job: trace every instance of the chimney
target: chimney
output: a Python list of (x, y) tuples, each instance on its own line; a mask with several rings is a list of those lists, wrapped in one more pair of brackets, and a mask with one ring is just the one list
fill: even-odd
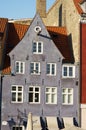
[(38, 12), (42, 18), (45, 18), (46, 16), (46, 0), (36, 0), (36, 12)]

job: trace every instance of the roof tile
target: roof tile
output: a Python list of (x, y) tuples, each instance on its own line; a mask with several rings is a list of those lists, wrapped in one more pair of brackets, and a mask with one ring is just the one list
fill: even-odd
[(0, 18), (0, 33), (4, 33), (5, 28), (8, 21), (8, 19), (4, 18)]

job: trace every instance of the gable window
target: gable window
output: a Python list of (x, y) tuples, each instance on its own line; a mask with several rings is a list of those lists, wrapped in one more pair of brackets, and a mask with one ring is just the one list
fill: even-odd
[(30, 86), (29, 88), (28, 95), (28, 99), (29, 103), (40, 103), (40, 87), (38, 86)]
[(12, 129), (13, 130), (25, 130), (24, 127), (25, 126), (19, 126), (21, 125), (17, 126), (13, 126)]
[(55, 87), (46, 87), (46, 93), (45, 91), (46, 95), (46, 104), (56, 104), (57, 102), (57, 88)]
[(19, 85), (13, 85), (11, 90), (12, 100), (11, 98), (12, 103), (22, 103), (23, 101), (23, 86)]
[(54, 63), (47, 63), (47, 67), (46, 70), (47, 68), (46, 72), (47, 70), (47, 75), (50, 75), (55, 76), (56, 74), (56, 64)]
[(72, 105), (73, 103), (73, 88), (63, 88), (62, 91), (62, 104), (67, 105)]
[(16, 74), (24, 74), (25, 68), (25, 62), (20, 61), (16, 61), (15, 66)]
[(75, 66), (71, 65), (63, 65), (62, 70), (62, 77), (67, 78), (74, 78), (75, 76)]
[(42, 54), (43, 52), (43, 43), (40, 41), (36, 41), (38, 42), (33, 42), (33, 53), (36, 54)]
[(31, 74), (35, 74), (39, 75), (40, 73), (40, 62), (31, 62), (30, 65), (30, 72)]

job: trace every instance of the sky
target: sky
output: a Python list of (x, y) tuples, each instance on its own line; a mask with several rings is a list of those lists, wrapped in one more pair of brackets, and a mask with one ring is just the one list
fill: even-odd
[[(36, 0), (1, 0), (0, 3), (0, 17), (2, 17), (10, 19), (16, 19), (29, 18), (33, 18), (36, 12)], [(56, 0), (46, 0), (47, 2), (47, 11), (49, 9)]]

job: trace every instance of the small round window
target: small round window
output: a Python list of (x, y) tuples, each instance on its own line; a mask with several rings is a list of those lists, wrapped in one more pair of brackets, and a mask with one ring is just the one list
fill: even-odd
[(40, 26), (36, 26), (34, 29), (36, 33), (40, 33), (41, 31), (41, 27)]

